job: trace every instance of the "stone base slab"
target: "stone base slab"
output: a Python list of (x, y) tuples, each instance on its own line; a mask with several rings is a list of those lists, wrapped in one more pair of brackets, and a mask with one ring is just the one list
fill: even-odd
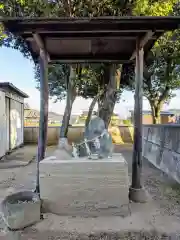
[(129, 201), (128, 196), (129, 179), (128, 178), (128, 166), (121, 154), (115, 154), (112, 159), (94, 160), (83, 159), (61, 160), (53, 160), (45, 159), (40, 162), (40, 184), (41, 198), (43, 202), (44, 211), (62, 215), (98, 216), (105, 215), (127, 215), (128, 211), (128, 205)]

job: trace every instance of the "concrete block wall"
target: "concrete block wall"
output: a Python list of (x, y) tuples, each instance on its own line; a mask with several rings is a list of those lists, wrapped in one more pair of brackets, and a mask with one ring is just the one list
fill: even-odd
[(166, 173), (175, 180), (179, 183), (180, 183), (180, 125), (170, 124), (164, 125), (158, 124), (160, 125), (144, 125), (143, 132), (143, 156), (149, 160), (152, 164)]
[[(32, 127), (25, 127), (24, 130), (24, 143), (27, 144), (37, 144), (38, 140), (39, 127), (34, 127), (30, 126)], [(73, 142), (78, 142), (82, 140), (83, 138), (84, 130), (84, 126), (71, 126), (70, 128), (69, 126), (68, 139), (68, 140), (70, 144)], [(124, 143), (131, 143), (133, 142), (132, 137), (133, 128), (132, 126), (122, 125), (119, 127), (121, 137)], [(60, 129), (60, 127), (56, 126), (51, 127), (50, 125), (48, 128), (48, 145), (54, 145), (58, 144), (59, 135)]]

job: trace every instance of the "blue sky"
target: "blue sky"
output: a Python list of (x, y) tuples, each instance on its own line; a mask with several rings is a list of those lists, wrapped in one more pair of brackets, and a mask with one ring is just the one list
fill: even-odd
[[(33, 66), (33, 62), (23, 57), (23, 56), (19, 51), (8, 48), (2, 47), (0, 50), (0, 82), (10, 82), (25, 92), (29, 95), (29, 99), (24, 100), (29, 103), (32, 108), (39, 109), (39, 91), (35, 88), (36, 84), (34, 78)], [(121, 103), (116, 104), (115, 108), (115, 112), (123, 114), (126, 114), (127, 110), (133, 108), (134, 102), (133, 94), (129, 92), (125, 92), (122, 97)], [(77, 99), (74, 104), (73, 109), (73, 113), (78, 113), (82, 110), (87, 110), (91, 100)], [(48, 107), (50, 111), (54, 111), (59, 113), (63, 113), (65, 105), (65, 101), (59, 102), (55, 104), (51, 99)], [(177, 91), (177, 97), (171, 101), (169, 106), (165, 106), (164, 109), (173, 108), (178, 108), (179, 106), (180, 95), (180, 91)], [(144, 109), (149, 109), (148, 101), (143, 102)]]

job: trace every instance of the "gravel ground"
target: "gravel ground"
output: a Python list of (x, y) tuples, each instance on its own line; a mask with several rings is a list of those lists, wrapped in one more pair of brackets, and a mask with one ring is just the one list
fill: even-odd
[[(144, 159), (143, 166), (143, 179), (145, 187), (151, 195), (153, 199), (157, 201), (160, 205), (162, 214), (174, 215), (180, 218), (180, 186), (167, 176), (157, 169), (152, 165), (145, 160)], [(28, 189), (33, 189), (35, 185), (36, 177), (36, 164), (34, 160), (30, 165), (23, 167), (19, 168), (5, 169), (0, 169), (0, 200), (9, 193), (15, 190)], [(115, 148), (116, 153), (117, 152), (121, 151), (129, 165), (129, 174), (131, 177), (131, 172), (132, 146), (119, 146)], [(50, 156), (54, 149), (54, 147), (50, 147), (47, 152), (47, 156)]]
[[(180, 217), (180, 185), (163, 173), (158, 169), (156, 168), (150, 163), (145, 159), (143, 161), (143, 167), (142, 174), (144, 185), (144, 186), (150, 194), (153, 199), (157, 202), (160, 207), (160, 211), (161, 215), (165, 215)], [(132, 166), (131, 167), (132, 152), (132, 146), (128, 145), (126, 146), (119, 146), (114, 149), (118, 152), (121, 151), (125, 158), (128, 163), (129, 169), (129, 174), (131, 178)]]
[[(160, 206), (158, 215), (165, 216), (163, 215), (174, 216), (179, 222), (180, 212), (180, 186), (171, 179), (157, 169), (145, 160), (144, 159), (143, 166), (143, 179), (145, 188), (147, 189), (151, 196), (158, 204)], [(36, 164), (34, 160), (30, 165), (23, 167), (19, 168), (5, 169), (0, 169), (0, 199), (4, 198), (7, 194), (16, 190), (25, 189), (32, 189), (35, 187), (36, 171)], [(131, 172), (132, 146), (128, 145), (129, 146), (119, 146), (115, 148), (115, 152), (121, 152), (127, 160), (129, 167), (129, 174), (131, 177)], [(54, 149), (55, 148), (49, 148), (47, 152), (47, 156), (51, 155)], [(0, 219), (0, 229), (3, 230), (3, 224)], [(92, 239), (99, 239), (97, 238), (89, 238)], [(156, 239), (155, 237), (150, 239)], [(109, 238), (103, 238), (106, 239), (111, 239)], [(118, 239), (117, 237), (113, 239)], [(130, 237), (126, 239), (131, 239)], [(143, 239), (148, 239), (147, 237)], [(163, 239), (168, 239), (167, 237)]]
[(144, 184), (146, 188), (156, 202), (159, 202), (160, 207), (161, 215), (167, 215), (172, 216), (174, 215), (179, 218), (180, 216), (180, 185), (173, 180), (168, 177), (167, 175), (162, 173), (162, 172), (146, 161), (144, 164)]

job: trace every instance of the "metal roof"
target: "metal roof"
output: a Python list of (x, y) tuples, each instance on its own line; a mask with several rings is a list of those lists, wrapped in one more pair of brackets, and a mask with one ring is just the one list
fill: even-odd
[[(1, 22), (4, 24), (5, 28), (14, 34), (17, 34), (23, 37), (27, 43), (34, 60), (37, 61), (39, 55), (40, 47), (45, 49), (49, 53), (50, 62), (71, 62), (69, 63), (78, 62), (101, 62), (112, 61), (121, 63), (130, 62), (133, 58), (136, 47), (136, 39), (139, 38), (144, 48), (145, 54), (151, 49), (154, 43), (165, 31), (177, 29), (180, 24), (180, 17), (101, 17), (99, 18), (1, 18)], [(41, 40), (40, 42), (34, 37), (38, 35)]]
[(13, 91), (20, 96), (24, 98), (29, 98), (29, 96), (25, 93), (13, 85), (12, 83), (8, 82), (0, 82), (0, 88), (5, 89), (3, 90), (10, 89), (8, 90)]

